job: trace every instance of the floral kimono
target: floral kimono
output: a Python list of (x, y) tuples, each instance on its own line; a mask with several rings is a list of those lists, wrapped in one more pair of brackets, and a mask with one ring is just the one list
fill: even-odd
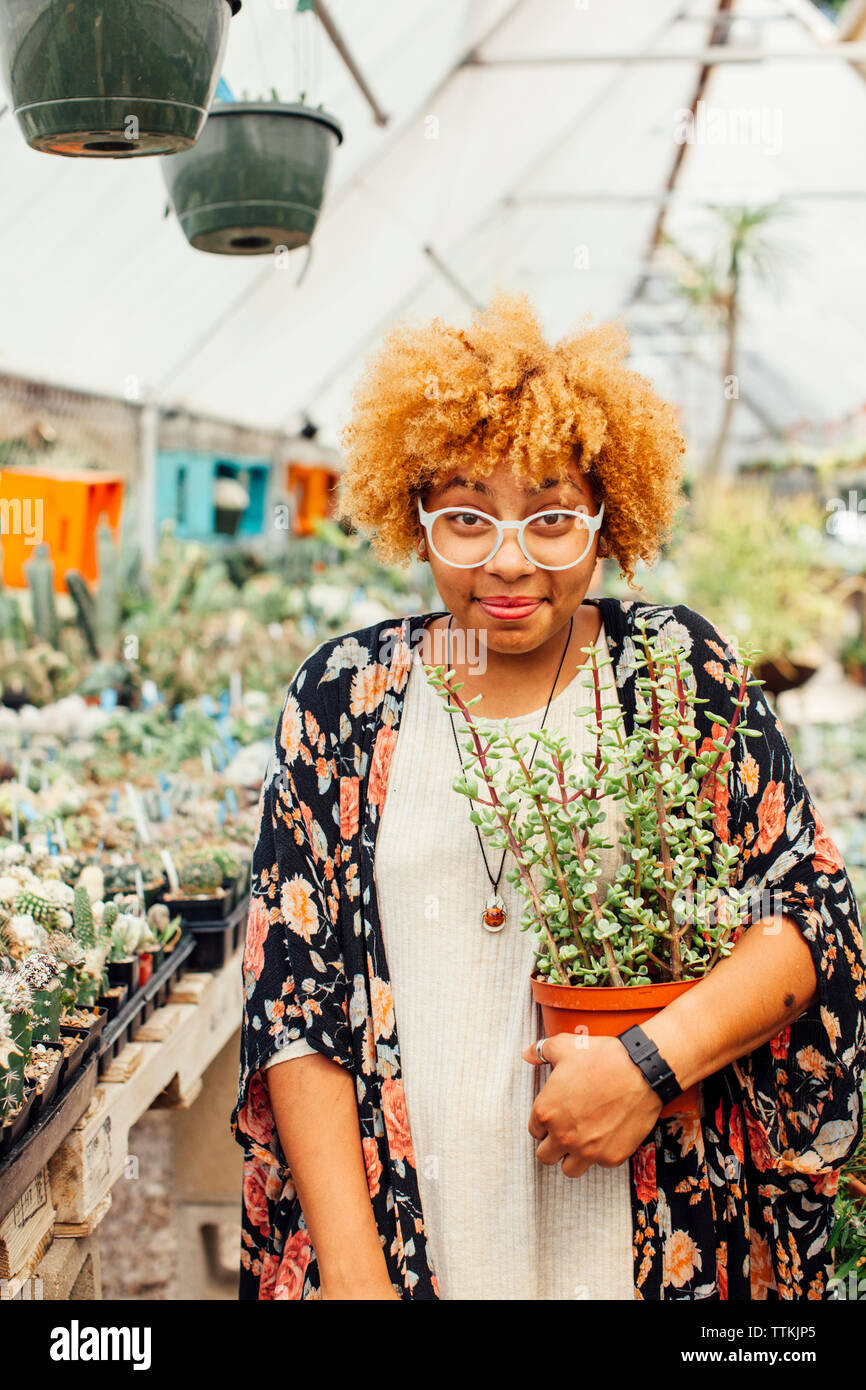
[[(262, 790), (243, 968), (244, 993), (238, 1098), (231, 1117), (232, 1134), (244, 1150), (240, 1298), (313, 1299), (321, 1296), (318, 1263), (279, 1140), (261, 1067), (278, 1048), (300, 1038), (353, 1075), (369, 1191), (392, 1282), (407, 1300), (439, 1297), (427, 1243), (401, 1073), (401, 1057), (373, 876), (375, 845), (414, 647), (434, 613), (389, 620), (323, 643), (304, 661), (288, 689)], [(795, 920), (810, 948), (819, 984), (816, 1003), (771, 1040), (703, 1081), (704, 1115), (660, 1120), (629, 1161), (636, 1299), (825, 1299), (833, 1269), (828, 1246), (839, 1170), (858, 1144), (866, 1033), (864, 956), (858, 908), (841, 857), (806, 789), (780, 725), (758, 686), (752, 686), (741, 718), (763, 738), (735, 737), (714, 792), (714, 836), (739, 848), (737, 887), (750, 903), (771, 897), (772, 909), (751, 910), (745, 921), (784, 913)], [(723, 734), (739, 691), (739, 664), (730, 644), (708, 620), (689, 608), (602, 597), (586, 601), (600, 606), (627, 733), (635, 727), (637, 618), (659, 634), (685, 643), (692, 672), (701, 752)]]

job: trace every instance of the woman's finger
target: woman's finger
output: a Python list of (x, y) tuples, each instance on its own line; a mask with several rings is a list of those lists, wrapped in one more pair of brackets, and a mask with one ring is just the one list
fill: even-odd
[(561, 1166), (563, 1174), (569, 1178), (577, 1178), (583, 1175), (591, 1165), (588, 1161), (583, 1160), (576, 1155), (568, 1153), (563, 1161)]
[(536, 1150), (536, 1156), (538, 1161), (546, 1165), (554, 1165), (560, 1161), (567, 1152), (564, 1146), (556, 1142), (548, 1133), (543, 1139)]

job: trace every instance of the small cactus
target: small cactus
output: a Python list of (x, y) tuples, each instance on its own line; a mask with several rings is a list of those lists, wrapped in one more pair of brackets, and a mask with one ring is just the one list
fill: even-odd
[(41, 544), (36, 547), (33, 557), (25, 567), (27, 581), (30, 588), (33, 623), (34, 629), (40, 641), (56, 649), (59, 644), (59, 627), (54, 594), (54, 566), (50, 558), (50, 551), (47, 545)]
[(98, 864), (88, 864), (80, 873), (76, 886), (85, 886), (91, 902), (102, 901), (105, 889), (103, 872)]
[(119, 913), (119, 909), (116, 902), (112, 901), (105, 904), (103, 914), (102, 922), (104, 930), (109, 930), (113, 928), (118, 919)]
[(79, 884), (74, 891), (74, 902), (73, 909), (74, 929), (76, 938), (85, 949), (92, 949), (96, 943), (93, 909), (87, 887), (83, 884)]
[(15, 913), (21, 915), (28, 915), (41, 925), (50, 930), (58, 927), (61, 923), (61, 909), (59, 904), (46, 897), (25, 889), (18, 893), (14, 903)]
[(201, 854), (182, 859), (178, 867), (178, 875), (182, 894), (188, 897), (199, 896), (212, 897), (217, 895), (221, 887), (223, 874), (220, 865), (213, 856)]

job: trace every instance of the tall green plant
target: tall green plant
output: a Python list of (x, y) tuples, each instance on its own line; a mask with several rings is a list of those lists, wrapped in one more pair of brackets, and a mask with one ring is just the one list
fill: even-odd
[[(596, 748), (578, 758), (565, 736), (543, 730), (515, 737), (507, 721), (500, 730), (475, 721), (471, 709), (482, 697), (464, 701), (459, 693), (462, 686), (443, 666), (425, 666), (428, 678), (450, 711), (461, 714), (469, 727), (463, 775), (454, 781), (454, 789), (472, 800), (471, 818), (494, 849), (510, 848), (517, 866), (506, 873), (527, 902), (520, 925), (536, 934), (537, 972), (552, 983), (613, 986), (700, 978), (731, 949), (731, 936), (741, 917), (733, 877), (740, 850), (716, 838), (713, 829), (715, 783), (724, 781), (733, 736), (761, 737), (741, 723), (747, 687), (760, 683), (747, 675), (752, 653), (745, 648), (732, 720), (710, 712), (725, 734), (697, 750), (696, 687), (685, 647), (676, 640), (648, 637), (645, 621), (639, 620), (641, 650), (635, 653), (637, 705), (634, 732), (627, 736), (619, 702), (604, 705), (600, 671), (609, 661), (601, 641), (586, 647), (591, 703), (578, 713), (588, 716)], [(620, 841), (627, 854), (602, 895), (599, 885), (602, 852), (614, 846), (604, 836), (604, 797), (621, 804), (626, 830)], [(530, 769), (526, 739), (539, 741), (541, 751)]]

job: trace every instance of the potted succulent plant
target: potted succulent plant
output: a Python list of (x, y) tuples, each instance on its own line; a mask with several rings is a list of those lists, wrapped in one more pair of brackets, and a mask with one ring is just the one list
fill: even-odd
[(215, 921), (225, 916), (231, 905), (232, 897), (222, 886), (223, 870), (213, 855), (205, 852), (195, 852), (182, 857), (177, 867), (180, 887), (180, 893), (176, 896), (166, 894), (165, 903), (171, 913), (189, 921)]
[(166, 153), (190, 148), (200, 133), (218, 81), (231, 16), (240, 10), (240, 0), (0, 0), (0, 59), (20, 128), (32, 148), (62, 155), (118, 158)]
[(110, 933), (110, 938), (107, 967), (109, 979), (112, 984), (126, 985), (129, 995), (135, 994), (140, 985), (140, 958), (136, 951), (140, 933), (140, 919), (127, 914), (120, 914), (115, 903), (105, 904), (103, 915), (103, 925)]
[(26, 1065), (30, 1059), (33, 1031), (33, 1003), (31, 991), (22, 971), (6, 969), (0, 972), (0, 1007), (5, 1013), (9, 1033), (16, 1049), (2, 1071), (5, 1078), (5, 1094), (10, 1095), (17, 1101), (23, 1098)]
[[(470, 709), (481, 697), (465, 702), (453, 673), (427, 665), (427, 677), (451, 711), (461, 714), (469, 727), (464, 773), (453, 785), (473, 802), (472, 819), (493, 846), (512, 849), (517, 866), (506, 875), (528, 902), (520, 924), (536, 936), (536, 964), (530, 981), (548, 1036), (563, 1031), (612, 1036), (643, 1022), (697, 982), (729, 951), (739, 918), (732, 879), (739, 850), (715, 838), (713, 791), (735, 729), (744, 736), (760, 737), (740, 721), (746, 691), (751, 650), (745, 655), (735, 717), (709, 748), (696, 749), (695, 694), (685, 648), (675, 642), (652, 641), (641, 622), (643, 651), (635, 650), (637, 710), (633, 735), (626, 736), (620, 707), (604, 706), (599, 671), (609, 661), (600, 642), (587, 647), (590, 701), (595, 750), (582, 756), (582, 771), (566, 737), (543, 730), (527, 736), (477, 723)], [(601, 852), (614, 847), (604, 837), (603, 797), (622, 803), (624, 860), (603, 892), (598, 889)], [(698, 1086), (663, 1107), (662, 1115), (695, 1112), (699, 1104)], [(535, 737), (541, 746), (532, 768), (528, 768), (527, 737)], [(499, 770), (502, 762), (507, 769), (504, 787)]]
[(59, 1039), (62, 1005), (62, 985), (59, 966), (53, 957), (44, 951), (32, 951), (27, 954), (21, 963), (20, 970), (29, 989), (31, 1001), (32, 1037), (34, 1041)]
[(222, 886), (228, 893), (232, 904), (237, 900), (238, 892), (244, 873), (242, 863), (227, 845), (221, 845), (213, 849), (212, 856), (219, 866), (222, 874)]
[(20, 1095), (10, 1085), (10, 1064), (20, 1051), (13, 1040), (9, 1017), (0, 1005), (0, 1156), (4, 1155), (16, 1142), (26, 1127), (36, 1094), (36, 1085), (26, 1085)]
[(158, 945), (158, 951), (161, 959), (172, 952), (177, 945), (182, 934), (182, 925), (180, 916), (172, 916), (166, 904), (158, 903), (149, 908), (146, 917), (148, 927)]
[(187, 240), (198, 250), (227, 255), (265, 255), (283, 247), (289, 251), (310, 243), (322, 206), (334, 147), (342, 142), (342, 131), (336, 120), (321, 109), (298, 103), (280, 103), (275, 92), (273, 101), (215, 102), (197, 147), (165, 159), (162, 166), (170, 199)]

